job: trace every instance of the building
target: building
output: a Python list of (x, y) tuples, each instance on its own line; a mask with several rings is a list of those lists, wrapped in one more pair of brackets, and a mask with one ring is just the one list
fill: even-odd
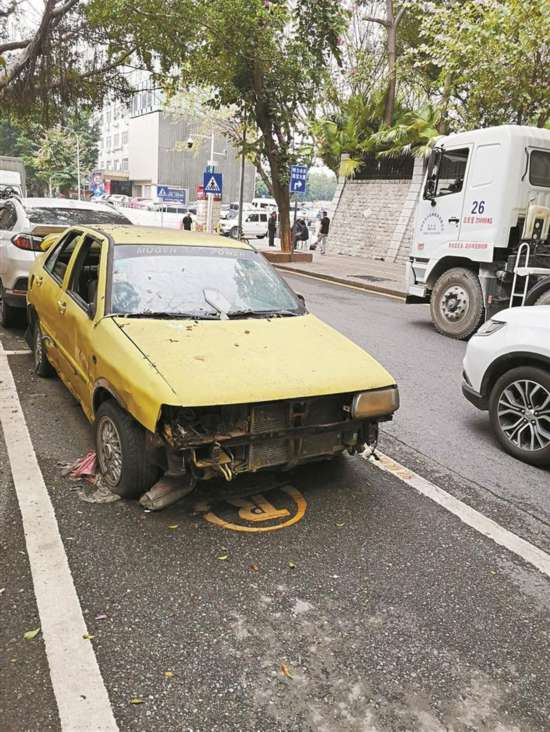
[[(210, 157), (210, 137), (194, 116), (174, 115), (165, 109), (162, 93), (153, 88), (149, 78), (142, 74), (132, 80), (135, 92), (128, 104), (118, 101), (107, 102), (95, 118), (100, 131), (97, 170), (102, 175), (106, 192), (124, 194), (135, 197), (156, 198), (159, 185), (185, 190), (186, 200), (194, 200)], [(215, 131), (214, 151), (225, 155), (215, 154), (216, 170), (223, 173), (223, 202), (239, 200), (241, 162), (235, 150), (221, 133)], [(244, 201), (250, 200), (254, 197), (255, 168), (247, 162), (245, 168)], [(187, 143), (191, 138), (193, 142), (191, 149)]]

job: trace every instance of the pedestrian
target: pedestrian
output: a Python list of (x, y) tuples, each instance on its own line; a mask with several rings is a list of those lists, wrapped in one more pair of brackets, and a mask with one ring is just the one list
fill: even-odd
[(273, 211), (270, 216), (268, 222), (268, 226), (269, 246), (272, 247), (276, 246), (274, 242), (276, 234), (277, 228), (277, 215), (276, 211)]
[(303, 218), (297, 218), (295, 226), (293, 230), (293, 237), (294, 249), (303, 248), (304, 244), (308, 240), (309, 236), (309, 231), (307, 226)]
[(322, 211), (322, 216), (320, 222), (320, 227), (318, 236), (317, 241), (317, 245), (319, 246), (321, 255), (326, 255), (326, 244), (329, 232), (330, 226), (330, 219), (328, 216), (326, 211)]
[(184, 216), (182, 220), (182, 228), (185, 230), (190, 231), (192, 227), (193, 220), (189, 212), (187, 212)]

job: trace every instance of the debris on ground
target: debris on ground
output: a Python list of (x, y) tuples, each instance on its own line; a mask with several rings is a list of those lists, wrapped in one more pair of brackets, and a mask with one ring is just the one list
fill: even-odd
[(72, 464), (65, 465), (62, 474), (64, 477), (68, 477), (72, 480), (77, 480), (81, 478), (94, 478), (96, 475), (96, 454), (94, 450), (90, 449), (84, 457), (78, 459)]
[(78, 495), (81, 500), (88, 503), (106, 504), (121, 500), (121, 496), (112, 492), (105, 484), (98, 474), (90, 487), (80, 488), (78, 490)]
[(190, 481), (186, 481), (180, 477), (164, 475), (153, 487), (140, 498), (139, 502), (142, 507), (155, 511), (163, 509), (179, 500), (189, 494), (194, 489), (194, 482)]
[(33, 640), (40, 632), (41, 628), (37, 628), (32, 630), (25, 632), (23, 638), (26, 640)]

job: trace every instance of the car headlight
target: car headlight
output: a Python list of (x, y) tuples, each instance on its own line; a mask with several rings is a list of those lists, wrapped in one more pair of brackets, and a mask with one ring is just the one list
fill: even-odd
[(505, 323), (507, 322), (491, 319), (482, 325), (474, 335), (479, 336), (488, 336), (498, 331), (507, 324)]
[(351, 412), (354, 419), (362, 419), (381, 416), (390, 414), (396, 411), (399, 407), (399, 394), (397, 386), (364, 392), (356, 394), (353, 399)]

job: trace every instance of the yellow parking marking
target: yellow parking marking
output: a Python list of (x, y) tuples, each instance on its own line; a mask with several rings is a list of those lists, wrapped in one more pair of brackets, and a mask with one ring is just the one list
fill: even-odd
[(307, 502), (301, 493), (293, 487), (287, 486), (277, 489), (289, 495), (295, 505), (296, 511), (292, 516), (290, 511), (286, 509), (276, 509), (263, 495), (259, 494), (246, 498), (233, 497), (225, 501), (239, 509), (239, 517), (244, 521), (255, 523), (264, 522), (280, 518), (291, 517), (284, 522), (268, 526), (250, 526), (242, 524), (237, 524), (226, 520), (209, 510), (203, 517), (208, 522), (228, 530), (250, 533), (254, 533), (274, 531), (291, 526), (302, 519), (307, 507)]

